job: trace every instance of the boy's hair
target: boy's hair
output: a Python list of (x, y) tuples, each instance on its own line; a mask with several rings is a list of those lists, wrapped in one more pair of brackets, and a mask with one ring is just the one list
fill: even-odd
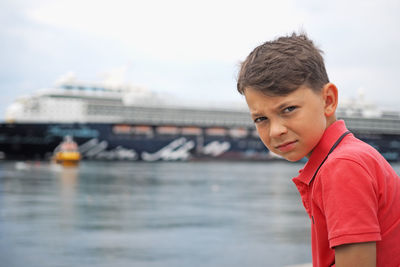
[(280, 96), (287, 95), (303, 85), (307, 86), (317, 92), (321, 90), (324, 85), (329, 82), (321, 50), (315, 46), (313, 42), (304, 33), (298, 34), (294, 33), (290, 36), (285, 36), (263, 44), (255, 48), (241, 65), (237, 82), (237, 89), (239, 93), (244, 94), (246, 88), (250, 88), (261, 91), (266, 94)]

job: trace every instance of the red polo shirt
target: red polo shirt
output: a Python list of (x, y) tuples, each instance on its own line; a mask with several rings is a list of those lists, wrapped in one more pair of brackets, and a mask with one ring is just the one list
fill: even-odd
[(322, 165), (314, 179), (312, 178), (331, 148), (341, 135), (347, 131), (344, 121), (339, 120), (329, 126), (304, 167), (300, 172), (299, 176), (293, 179), (300, 193), (305, 208), (311, 219), (312, 249), (313, 266), (330, 266), (335, 264), (334, 247), (343, 244), (376, 241), (377, 253), (377, 266), (400, 266), (400, 178), (389, 164), (374, 148), (349, 134), (344, 137)]

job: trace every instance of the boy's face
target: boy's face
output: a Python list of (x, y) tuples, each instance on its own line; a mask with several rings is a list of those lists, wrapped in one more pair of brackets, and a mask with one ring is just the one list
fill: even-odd
[(246, 88), (244, 93), (252, 118), (261, 139), (268, 149), (290, 161), (297, 161), (305, 157), (309, 157), (312, 151), (319, 141), (328, 125), (324, 110), (325, 102), (321, 93), (315, 93), (310, 87), (302, 86), (295, 91), (285, 96), (268, 96), (261, 92), (251, 88)]

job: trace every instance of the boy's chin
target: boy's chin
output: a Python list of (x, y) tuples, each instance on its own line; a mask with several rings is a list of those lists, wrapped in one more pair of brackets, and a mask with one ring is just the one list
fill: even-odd
[(297, 162), (303, 159), (304, 158), (306, 157), (304, 156), (283, 156), (283, 158), (290, 162)]
[(272, 151), (270, 148), (270, 153), (273, 158), (279, 158), (284, 159), (290, 162), (296, 162), (301, 160), (306, 156), (300, 155), (295, 155), (288, 153), (290, 154), (283, 155), (276, 151)]

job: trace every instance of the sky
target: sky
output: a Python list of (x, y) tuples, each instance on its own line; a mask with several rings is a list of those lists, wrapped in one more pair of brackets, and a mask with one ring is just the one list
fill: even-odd
[(6, 107), (19, 96), (32, 94), (39, 89), (52, 87), (59, 78), (67, 73), (74, 73), (79, 80), (94, 82), (102, 80), (110, 73), (124, 73), (124, 81), (147, 88), (153, 91), (175, 95), (181, 98), (215, 103), (224, 102), (244, 102), (243, 97), (236, 92), (236, 78), (240, 63), (257, 46), (269, 40), (301, 30), (307, 32), (308, 36), (323, 50), (326, 66), (330, 80), (338, 86), (340, 99), (356, 98), (361, 91), (366, 99), (383, 108), (397, 109), (400, 98), (398, 82), (400, 75), (400, 0), (381, 0), (329, 1), (307, 0), (302, 1), (288, 0), (273, 1), (245, 0), (204, 0), (200, 1), (180, 0), (111, 0), (1, 0), (0, 5), (0, 93), (0, 119), (4, 118)]

